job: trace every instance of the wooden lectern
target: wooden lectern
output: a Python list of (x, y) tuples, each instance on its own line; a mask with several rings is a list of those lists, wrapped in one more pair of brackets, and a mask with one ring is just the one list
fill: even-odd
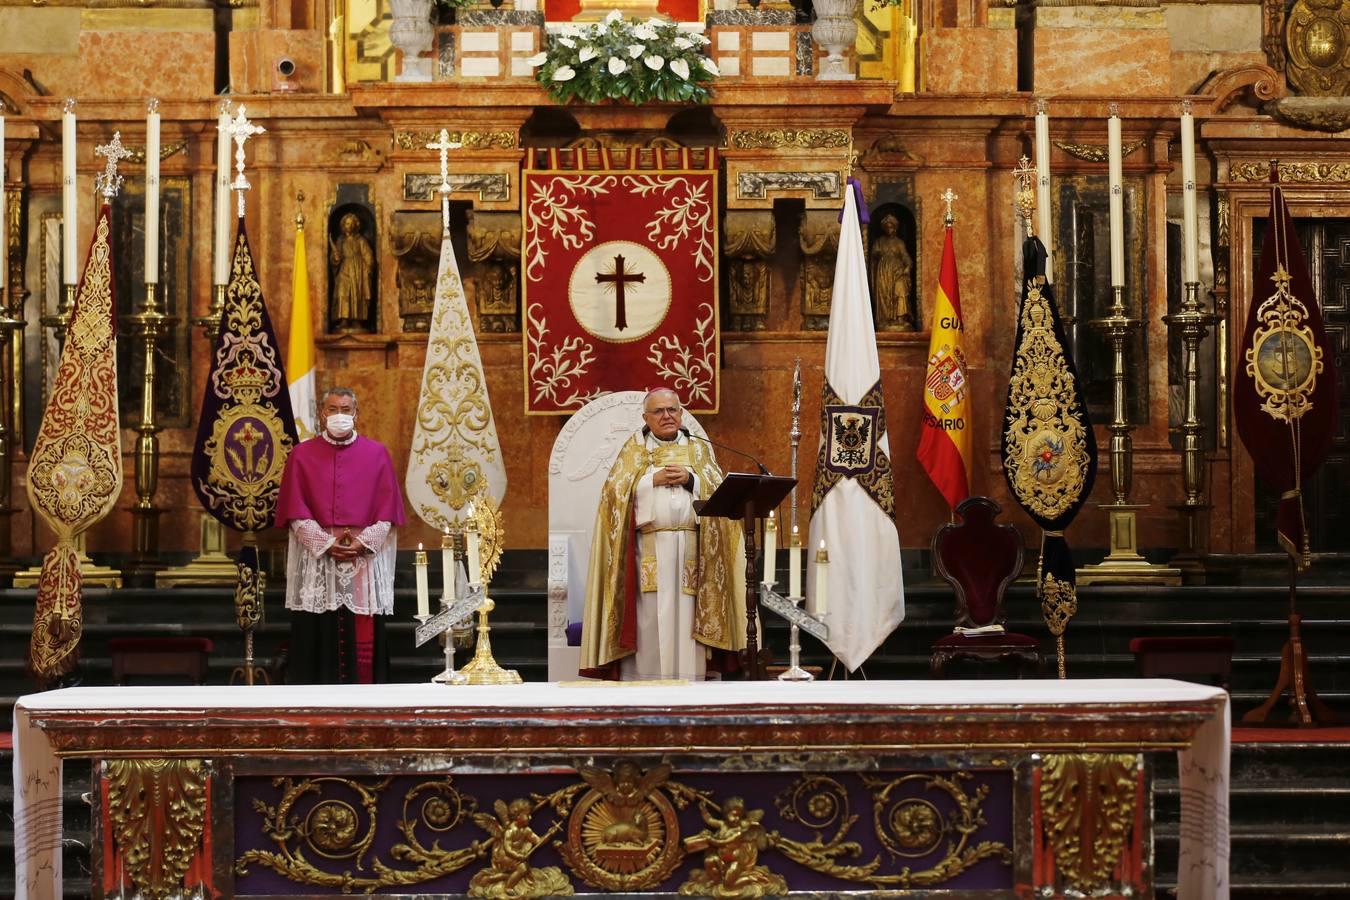
[(732, 472), (728, 474), (719, 486), (706, 501), (694, 503), (698, 516), (734, 519), (742, 521), (745, 544), (746, 568), (745, 578), (747, 627), (746, 652), (747, 673), (750, 680), (760, 680), (764, 673), (759, 654), (757, 620), (758, 594), (758, 574), (761, 570), (756, 544), (756, 520), (765, 517), (779, 505), (797, 483), (792, 477)]

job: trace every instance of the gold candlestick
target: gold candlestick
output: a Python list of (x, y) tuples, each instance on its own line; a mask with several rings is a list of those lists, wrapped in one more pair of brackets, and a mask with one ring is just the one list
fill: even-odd
[[(10, 359), (19, 362), (15, 370), (18, 374), (9, 384), (13, 402), (8, 402), (4, 392), (0, 390), (0, 558), (11, 558), (10, 515), (15, 511), (11, 503), (12, 459), (13, 448), (19, 445), (20, 421), (15, 412), (21, 392), (22, 359), (19, 355), (19, 344), (13, 335), (20, 334), (26, 323), (20, 316), (22, 308), (15, 308), (12, 315), (7, 305), (0, 302), (0, 369), (4, 369), (6, 362), (6, 349), (11, 354)], [(0, 576), (12, 573), (15, 567), (0, 562)]]
[(1151, 564), (1137, 551), (1136, 512), (1148, 504), (1129, 504), (1132, 475), (1132, 426), (1128, 416), (1125, 379), (1125, 354), (1127, 342), (1141, 321), (1129, 315), (1123, 297), (1123, 286), (1113, 286), (1113, 301), (1106, 317), (1093, 320), (1088, 325), (1098, 330), (1109, 340), (1112, 350), (1113, 417), (1110, 426), (1111, 436), (1109, 453), (1114, 501), (1102, 506), (1109, 515), (1110, 549), (1105, 561), (1077, 570), (1077, 582), (1082, 585), (1112, 583), (1180, 584), (1180, 570)]
[(1184, 532), (1182, 549), (1169, 561), (1169, 565), (1178, 568), (1189, 583), (1204, 583), (1205, 569), (1200, 557), (1199, 516), (1208, 506), (1203, 495), (1204, 480), (1204, 425), (1199, 416), (1199, 358), (1200, 346), (1212, 324), (1218, 320), (1218, 316), (1205, 310), (1199, 299), (1200, 283), (1188, 281), (1184, 286), (1184, 297), (1179, 313), (1161, 317), (1171, 330), (1180, 335), (1183, 349), (1183, 382), (1185, 387), (1182, 430), (1183, 434), (1183, 472), (1184, 502), (1175, 506), (1183, 518)]
[(486, 595), (485, 588), (484, 601), (478, 609), (477, 644), (473, 659), (461, 669), (459, 674), (463, 676), (467, 684), (478, 685), (522, 684), (522, 679), (516, 670), (508, 670), (501, 667), (493, 657), (490, 641), (490, 628), (488, 622), (488, 616), (495, 607), (494, 601)]
[(488, 582), (499, 561), (503, 542), (503, 531), (499, 509), (486, 491), (475, 496), (465, 531), (477, 533), (479, 547), (479, 565), (474, 567), (471, 552), (469, 565), (470, 591), (482, 583), (484, 600), (478, 609), (475, 653), (473, 659), (460, 670), (459, 674), (471, 685), (492, 684), (515, 684), (523, 682), (517, 671), (502, 668), (495, 660), (492, 653), (488, 616), (495, 607), (487, 592)]
[(177, 319), (162, 312), (157, 297), (157, 283), (147, 282), (144, 300), (135, 314), (126, 317), (126, 321), (142, 343), (144, 362), (141, 390), (141, 413), (135, 455), (135, 472), (137, 501), (132, 510), (134, 525), (132, 562), (127, 574), (151, 574), (163, 567), (159, 560), (158, 516), (162, 511), (154, 507), (154, 498), (157, 488), (159, 461), (158, 427), (154, 399), (157, 370), (156, 357), (158, 339), (167, 333)]

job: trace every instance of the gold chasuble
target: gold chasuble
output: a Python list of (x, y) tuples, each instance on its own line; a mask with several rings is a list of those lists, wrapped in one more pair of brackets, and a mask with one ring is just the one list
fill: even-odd
[(74, 539), (110, 512), (121, 491), (123, 476), (120, 445), (110, 233), (110, 207), (106, 198), (97, 218), (93, 242), (71, 315), (57, 374), (30, 460), (27, 494), (37, 516), (56, 533), (57, 543), (44, 557), (38, 589), (29, 663), (34, 676), (44, 684), (74, 669), (82, 630), (81, 579)]
[[(643, 434), (634, 434), (623, 446), (602, 488), (589, 563), (584, 611), (580, 672), (587, 677), (618, 678), (619, 661), (637, 650), (636, 600), (640, 589), (633, 504), (638, 480), (653, 466), (674, 461), (656, 456), (688, 452), (688, 467), (698, 476), (699, 500), (707, 500), (724, 478), (706, 445), (694, 440), (678, 447), (647, 448)], [(701, 518), (698, 524), (697, 557), (685, 563), (684, 590), (695, 597), (693, 638), (704, 647), (731, 652), (742, 650), (746, 646), (744, 564), (740, 523), (721, 518)]]

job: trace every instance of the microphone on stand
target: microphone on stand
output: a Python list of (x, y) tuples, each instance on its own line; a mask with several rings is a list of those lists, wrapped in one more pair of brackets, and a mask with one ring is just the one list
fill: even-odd
[(678, 430), (688, 438), (705, 442), (715, 447), (729, 451), (754, 463), (758, 469), (761, 475), (772, 476), (772, 472), (758, 459), (750, 454), (740, 450), (718, 442), (704, 436), (692, 434), (688, 429), (682, 427)]

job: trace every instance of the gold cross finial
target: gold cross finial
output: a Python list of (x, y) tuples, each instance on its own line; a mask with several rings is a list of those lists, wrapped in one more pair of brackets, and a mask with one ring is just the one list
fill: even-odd
[(229, 132), (236, 145), (235, 161), (237, 174), (230, 187), (237, 192), (238, 202), (237, 211), (238, 217), (243, 217), (245, 210), (244, 192), (250, 189), (251, 185), (244, 173), (245, 158), (244, 145), (249, 138), (265, 132), (264, 128), (253, 123), (247, 119), (244, 105), (240, 103), (236, 114), (229, 127)]
[(1023, 155), (1013, 173), (1017, 186), (1015, 197), (1016, 206), (1023, 218), (1028, 236), (1034, 234), (1032, 218), (1035, 210), (1035, 187), (1036, 173), (1027, 156)]
[(427, 149), (439, 151), (441, 183), (438, 189), (442, 196), (443, 227), (448, 231), (449, 227), (449, 212), (448, 199), (452, 189), (448, 177), (448, 150), (461, 148), (463, 143), (456, 141), (450, 141), (448, 129), (442, 128), (439, 133), (437, 140), (426, 145)]
[(116, 195), (123, 182), (123, 177), (117, 173), (117, 165), (120, 160), (131, 157), (132, 153), (121, 144), (120, 131), (115, 133), (111, 143), (96, 146), (96, 155), (105, 157), (107, 161), (104, 172), (96, 177), (96, 187), (105, 199), (110, 199)]
[(946, 226), (950, 226), (954, 223), (953, 206), (953, 202), (960, 198), (949, 187), (939, 198), (945, 202), (945, 207), (944, 222)]

